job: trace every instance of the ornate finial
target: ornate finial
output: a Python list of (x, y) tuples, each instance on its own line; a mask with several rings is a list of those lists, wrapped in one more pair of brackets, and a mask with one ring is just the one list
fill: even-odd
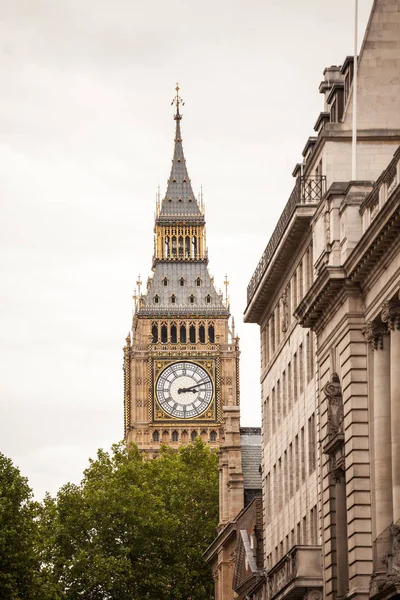
[(225, 303), (227, 307), (229, 303), (228, 293), (228, 289), (229, 283), (227, 274), (226, 273), (224, 282), (225, 288)]
[(184, 103), (182, 99), (179, 95), (179, 85), (177, 82), (176, 87), (176, 95), (172, 102), (171, 101), (171, 105), (175, 104), (176, 106), (176, 113), (174, 117), (175, 120), (181, 120), (182, 116), (180, 114), (179, 109), (180, 105), (184, 106), (185, 103)]
[(140, 298), (140, 294), (141, 292), (140, 290), (142, 283), (140, 276), (140, 274), (138, 275), (138, 279), (136, 283), (136, 284), (138, 288), (138, 298)]

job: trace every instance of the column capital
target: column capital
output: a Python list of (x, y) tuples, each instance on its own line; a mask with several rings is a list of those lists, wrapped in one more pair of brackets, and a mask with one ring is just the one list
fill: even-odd
[(387, 323), (388, 329), (392, 331), (396, 329), (400, 329), (400, 300), (390, 300), (385, 302), (382, 306), (382, 310), (381, 317), (383, 322)]
[(366, 325), (362, 330), (363, 335), (368, 343), (371, 343), (373, 350), (383, 349), (383, 339), (385, 335), (388, 335), (388, 331), (387, 324), (381, 321), (368, 321)]

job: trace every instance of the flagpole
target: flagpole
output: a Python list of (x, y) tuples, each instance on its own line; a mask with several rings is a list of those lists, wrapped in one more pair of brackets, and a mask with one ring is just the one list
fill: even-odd
[(357, 54), (358, 14), (358, 0), (354, 0), (355, 2), (354, 29), (354, 51), (353, 74), (353, 111), (352, 134), (352, 179), (354, 182), (357, 178), (357, 75), (358, 65)]

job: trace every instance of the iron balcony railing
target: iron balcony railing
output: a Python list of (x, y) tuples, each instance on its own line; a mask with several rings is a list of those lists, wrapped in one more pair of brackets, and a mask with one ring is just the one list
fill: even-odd
[(302, 177), (297, 178), (296, 183), (287, 203), (280, 217), (268, 244), (254, 272), (247, 289), (247, 301), (250, 302), (259, 283), (293, 215), (297, 206), (305, 204), (318, 204), (324, 195), (326, 190), (326, 177), (324, 176), (306, 178)]

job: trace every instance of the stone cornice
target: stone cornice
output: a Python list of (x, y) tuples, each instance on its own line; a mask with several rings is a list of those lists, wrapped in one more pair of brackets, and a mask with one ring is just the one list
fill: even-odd
[(342, 287), (345, 281), (345, 273), (342, 267), (336, 267), (325, 266), (321, 270), (316, 279), (304, 298), (298, 306), (294, 313), (301, 326), (314, 329), (319, 320), (328, 307), (332, 304), (332, 301)]

